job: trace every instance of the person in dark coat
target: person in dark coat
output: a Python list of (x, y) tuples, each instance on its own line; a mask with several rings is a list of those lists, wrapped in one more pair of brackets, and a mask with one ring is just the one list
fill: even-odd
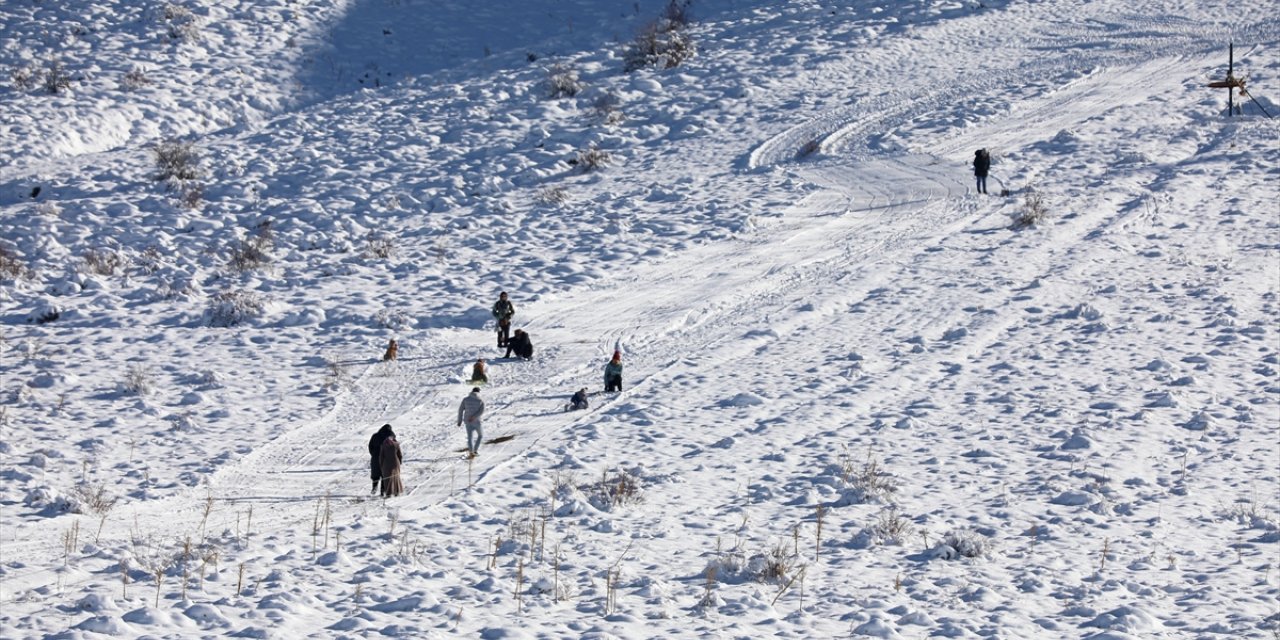
[(390, 424), (384, 424), (379, 431), (374, 434), (371, 438), (368, 445), (371, 461), (372, 493), (377, 493), (379, 488), (379, 481), (383, 476), (380, 461), (380, 454), (382, 445), (386, 439), (396, 437)]
[(605, 392), (622, 391), (622, 376), (623, 366), (621, 362), (621, 355), (620, 351), (615, 350), (611, 359), (606, 365), (604, 369), (604, 376)]
[(991, 162), (989, 152), (985, 149), (980, 149), (975, 152), (975, 157), (973, 163), (977, 186), (977, 191), (982, 194), (987, 194), (986, 181), (988, 175)]
[(511, 319), (514, 314), (514, 307), (508, 298), (508, 294), (505, 291), (500, 293), (500, 298), (494, 305), (492, 309), (492, 314), (497, 323), (497, 336), (498, 348), (502, 348), (508, 345), (510, 333)]
[(589, 406), (587, 390), (586, 388), (582, 388), (575, 393), (571, 398), (570, 403), (570, 410), (580, 410), (587, 409)]
[(533, 348), (529, 334), (523, 330), (517, 329), (515, 333), (507, 343), (507, 350), (504, 357), (510, 358), (513, 352), (518, 357), (527, 360), (532, 359)]
[(380, 468), (382, 477), (381, 494), (383, 498), (399, 496), (403, 493), (404, 487), (401, 478), (401, 465), (403, 457), (401, 449), (396, 438), (392, 435), (386, 438), (380, 447), (379, 458)]

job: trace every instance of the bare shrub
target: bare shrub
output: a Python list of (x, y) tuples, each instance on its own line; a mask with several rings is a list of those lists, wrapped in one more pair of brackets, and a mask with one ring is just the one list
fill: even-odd
[(145, 274), (152, 274), (159, 270), (164, 264), (165, 259), (160, 247), (156, 245), (150, 245), (142, 250), (135, 262), (139, 269)]
[(878, 541), (901, 545), (912, 534), (914, 527), (910, 520), (895, 509), (891, 508), (883, 511), (879, 514), (875, 523), (869, 528), (870, 532)]
[(249, 238), (239, 242), (231, 251), (228, 260), (228, 266), (238, 272), (244, 272), (268, 267), (272, 261), (269, 251), (271, 247), (269, 243), (263, 243), (260, 238)]
[(934, 550), (937, 555), (945, 559), (986, 557), (990, 555), (993, 549), (993, 544), (988, 538), (972, 531), (960, 530), (948, 532), (939, 544)]
[(798, 555), (788, 549), (785, 543), (778, 542), (766, 552), (755, 556), (748, 560), (747, 569), (756, 581), (772, 583), (787, 581), (793, 576), (802, 563)]
[(158, 172), (155, 177), (155, 181), (177, 180), (182, 181), (198, 179), (199, 175), (200, 156), (193, 143), (174, 139), (169, 139), (157, 143), (152, 150)]
[(143, 89), (153, 83), (143, 70), (136, 67), (124, 73), (121, 80), (121, 87), (126, 90), (133, 91)]
[(578, 151), (573, 162), (583, 173), (587, 173), (602, 169), (606, 166), (612, 163), (612, 157), (610, 153), (593, 145), (588, 148)]
[(568, 201), (568, 190), (561, 186), (548, 186), (539, 190), (536, 195), (536, 199), (540, 205), (556, 206), (564, 204)]
[(106, 484), (92, 485), (86, 483), (77, 485), (72, 493), (76, 503), (74, 512), (100, 515), (110, 511), (119, 499), (112, 496), (107, 492)]
[(1023, 227), (1032, 226), (1046, 221), (1049, 217), (1048, 208), (1041, 193), (1029, 189), (1024, 196), (1022, 207), (1014, 215), (1014, 227)]
[(39, 74), (37, 70), (29, 66), (14, 67), (10, 72), (10, 80), (13, 87), (19, 91), (26, 92), (35, 88), (39, 83)]
[(224, 291), (213, 296), (205, 313), (206, 324), (213, 327), (230, 327), (239, 325), (264, 315), (266, 311), (266, 301), (257, 293), (250, 291)]
[(377, 232), (370, 232), (366, 237), (366, 243), (364, 254), (367, 258), (389, 259), (395, 255), (396, 251), (396, 244), (393, 236), (389, 234)]
[(841, 502), (848, 504), (861, 504), (871, 502), (887, 503), (892, 501), (893, 494), (899, 489), (892, 476), (882, 470), (877, 460), (869, 455), (865, 462), (857, 463), (845, 452), (840, 458), (840, 474), (847, 487)]
[(61, 61), (57, 59), (52, 59), (47, 62), (47, 65), (43, 72), (42, 88), (49, 94), (59, 94), (71, 89), (72, 79), (67, 72)]
[(245, 272), (265, 268), (273, 262), (270, 252), (274, 246), (274, 238), (272, 232), (254, 234), (240, 241), (231, 249), (228, 261), (228, 266), (237, 272)]
[(612, 125), (620, 123), (625, 120), (625, 116), (621, 109), (621, 99), (616, 93), (608, 92), (602, 94), (596, 98), (593, 104), (593, 108), (596, 114), (604, 124)]
[(582, 492), (595, 507), (603, 511), (611, 511), (615, 508), (638, 503), (642, 500), (642, 491), (639, 477), (634, 470), (626, 470), (610, 476), (608, 469), (603, 473), (600, 481), (579, 488)]
[(411, 317), (403, 311), (398, 309), (382, 309), (375, 313), (374, 320), (380, 327), (396, 331), (402, 330), (408, 327), (411, 321)]
[(198, 17), (188, 8), (175, 3), (167, 3), (162, 10), (162, 16), (167, 28), (167, 36), (169, 40), (179, 42), (195, 42), (201, 39)]
[(92, 485), (85, 483), (76, 486), (74, 494), (77, 512), (91, 514), (99, 517), (99, 524), (95, 537), (95, 544), (100, 537), (101, 531), (110, 512), (118, 502), (118, 498), (111, 496), (107, 491), (105, 484)]
[(689, 21), (687, 2), (678, 2), (671, 0), (661, 17), (643, 27), (636, 37), (627, 47), (623, 54), (624, 70), (628, 72), (647, 67), (666, 69), (674, 68), (695, 55), (696, 47), (692, 39), (684, 30)]
[(191, 210), (198, 210), (203, 206), (204, 200), (204, 186), (198, 182), (191, 181), (182, 183), (179, 195), (179, 202), (184, 209)]
[(154, 387), (153, 379), (149, 370), (145, 365), (135, 364), (130, 365), (126, 370), (124, 378), (121, 383), (121, 389), (126, 392), (141, 396), (145, 396), (151, 393)]
[(574, 96), (583, 90), (584, 86), (576, 69), (566, 64), (558, 63), (548, 70), (547, 84), (549, 97), (555, 99)]
[(125, 258), (118, 252), (111, 249), (104, 248), (87, 250), (82, 257), (87, 270), (91, 273), (99, 275), (112, 276), (122, 272), (126, 264)]
[(29, 270), (16, 253), (7, 247), (0, 245), (0, 277), (12, 279), (29, 278), (31, 274)]
[(764, 552), (746, 555), (739, 540), (731, 549), (725, 550), (720, 548), (717, 542), (717, 551), (704, 570), (704, 574), (714, 575), (718, 581), (730, 584), (749, 582), (779, 583), (788, 581), (802, 571), (804, 563), (793, 547), (790, 550), (785, 542), (777, 542)]

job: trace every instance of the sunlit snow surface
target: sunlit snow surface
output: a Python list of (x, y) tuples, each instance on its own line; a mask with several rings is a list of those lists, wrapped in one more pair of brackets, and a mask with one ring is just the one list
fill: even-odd
[[(394, 0), (162, 2), (10, 0), (0, 8), (0, 526), (0, 636), (7, 638), (187, 637), (750, 638), (1273, 638), (1280, 625), (1280, 322), (1280, 129), (1262, 110), (1280, 117), (1280, 20), (1266, 3), (1156, 1), (816, 2), (697, 0), (688, 11), (696, 56), (675, 68), (623, 72), (626, 42), (662, 12), (663, 2)], [(404, 448), (406, 495), (384, 501), (369, 494), (367, 439), (390, 422)], [(456, 412), (476, 357), (489, 359), (487, 443), (469, 463)], [(488, 310), (508, 290), (536, 350), (532, 362), (501, 359)], [(195, 180), (157, 182), (156, 144), (184, 140), (201, 156)], [(1226, 91), (1203, 86), (1226, 75), (1227, 42), (1235, 40), (1236, 75), (1249, 78), (1242, 116), (1227, 118)], [(994, 154), (989, 197), (975, 194), (969, 161), (984, 146)], [(604, 363), (621, 350), (625, 391), (602, 395)], [(549, 78), (574, 71), (582, 91), (551, 99)], [(41, 83), (56, 56), (70, 87), (51, 95)], [(1034, 192), (1047, 216), (1032, 226), (1016, 224)], [(590, 410), (564, 413), (569, 394), (591, 390)], [(580, 153), (607, 152), (603, 168), (584, 172)], [(380, 360), (390, 338), (400, 343), (397, 361)]]

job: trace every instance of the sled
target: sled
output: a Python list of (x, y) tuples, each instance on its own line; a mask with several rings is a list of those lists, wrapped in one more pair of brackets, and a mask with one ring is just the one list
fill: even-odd
[[(516, 437), (513, 435), (505, 435), (489, 439), (482, 442), (483, 445), (497, 444), (507, 442), (512, 440)], [(465, 453), (469, 451), (467, 447), (454, 450), (459, 453)]]

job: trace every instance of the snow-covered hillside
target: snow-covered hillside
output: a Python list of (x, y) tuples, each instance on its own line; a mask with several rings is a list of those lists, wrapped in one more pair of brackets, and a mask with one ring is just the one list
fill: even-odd
[[(665, 2), (197, 0), (184, 3), (14, 0), (0, 12), (0, 370), (0, 637), (722, 637), (1273, 638), (1280, 630), (1280, 128), (1262, 110), (1280, 117), (1280, 20), (1266, 3), (1105, 0), (858, 2), (695, 0), (681, 29), (658, 35), (694, 45), (678, 66), (636, 68), (628, 44), (664, 12)], [(368, 437), (391, 423), (404, 451), (404, 496), (369, 496)], [(490, 358), (485, 445), (468, 461), (456, 410), (475, 359)], [(536, 348), (531, 362), (499, 357), (488, 308), (506, 290)], [(1223, 78), (1229, 41), (1254, 97), (1228, 118)], [(969, 162), (979, 147), (994, 152), (990, 197), (975, 193)], [(615, 349), (623, 354), (624, 391), (604, 395), (601, 370)], [(593, 393), (588, 411), (564, 412), (569, 394), (584, 386)], [(381, 360), (389, 339), (400, 343), (398, 360)]]

